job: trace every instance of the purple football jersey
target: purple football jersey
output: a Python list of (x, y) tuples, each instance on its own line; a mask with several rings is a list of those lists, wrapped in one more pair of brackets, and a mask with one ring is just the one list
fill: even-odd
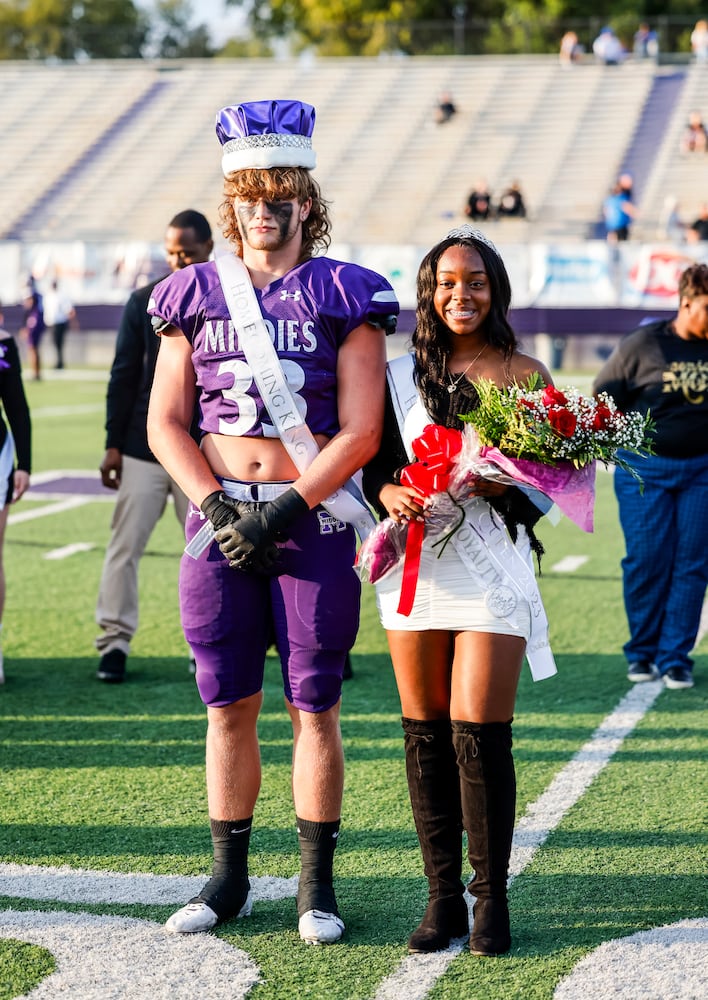
[[(357, 265), (317, 257), (301, 264), (256, 293), (266, 325), (301, 414), (313, 434), (332, 436), (338, 432), (336, 377), (337, 353), (349, 332), (367, 321), (387, 328), (400, 309), (391, 286), (381, 275)], [(180, 329), (193, 347), (192, 358), (197, 379), (202, 432), (234, 436), (278, 437), (239, 344), (227, 307), (214, 261), (189, 266), (172, 274), (155, 286), (147, 310), (160, 321)]]

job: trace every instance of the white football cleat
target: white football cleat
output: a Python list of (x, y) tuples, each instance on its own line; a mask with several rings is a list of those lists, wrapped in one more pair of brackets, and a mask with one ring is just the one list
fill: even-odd
[[(200, 933), (210, 931), (219, 921), (219, 917), (212, 908), (202, 901), (188, 903), (169, 917), (164, 926), (169, 933), (183, 934)], [(237, 915), (237, 919), (249, 916), (252, 909), (252, 894), (249, 890), (247, 898)]]
[(305, 912), (299, 919), (298, 928), (301, 939), (310, 944), (331, 944), (340, 940), (346, 927), (340, 917), (333, 913), (313, 909)]

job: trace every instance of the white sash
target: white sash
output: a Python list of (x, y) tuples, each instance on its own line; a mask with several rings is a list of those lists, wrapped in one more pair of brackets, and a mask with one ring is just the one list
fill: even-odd
[[(319, 453), (319, 446), (299, 411), (265, 324), (248, 270), (240, 258), (230, 253), (216, 257), (216, 265), (231, 318), (238, 335), (239, 344), (270, 417), (288, 453), (299, 472), (303, 473)], [(376, 525), (376, 520), (367, 506), (355, 481), (351, 478), (345, 485), (321, 503), (336, 519), (353, 524), (362, 542)]]
[(413, 461), (414, 457), (410, 444), (422, 431), (425, 425), (431, 421), (424, 408), (414, 380), (414, 360), (412, 354), (405, 354), (388, 362), (386, 372), (390, 395), (403, 442), (409, 461)]
[[(466, 516), (461, 526), (450, 539), (461, 561), (470, 575), (486, 591), (486, 602), (493, 614), (504, 617), (515, 607), (517, 595), (528, 602), (531, 626), (526, 655), (534, 681), (548, 678), (557, 672), (548, 637), (548, 621), (534, 573), (516, 547), (512, 544), (502, 520), (490, 506), (489, 513), (472, 521)], [(424, 425), (431, 422), (424, 408), (413, 379), (413, 359), (411, 355), (404, 355), (387, 364), (387, 377), (392, 401), (402, 439), (411, 460), (410, 442), (421, 432)]]

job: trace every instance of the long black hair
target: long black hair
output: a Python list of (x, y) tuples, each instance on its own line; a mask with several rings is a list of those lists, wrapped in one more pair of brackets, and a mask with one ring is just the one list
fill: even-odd
[(500, 351), (506, 360), (510, 358), (517, 346), (517, 339), (507, 317), (511, 299), (511, 287), (507, 271), (501, 257), (485, 237), (479, 238), (471, 227), (463, 227), (459, 233), (450, 234), (433, 247), (422, 260), (417, 277), (417, 293), (416, 326), (412, 339), (415, 355), (415, 377), (427, 411), (433, 413), (437, 411), (445, 393), (444, 378), (453, 343), (450, 332), (435, 310), (434, 296), (437, 285), (437, 271), (439, 260), (448, 248), (455, 246), (468, 247), (477, 251), (481, 258), (490, 283), (491, 305), (483, 329), (487, 342)]

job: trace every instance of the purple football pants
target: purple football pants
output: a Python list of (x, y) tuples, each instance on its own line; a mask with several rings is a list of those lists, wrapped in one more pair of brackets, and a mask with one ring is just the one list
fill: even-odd
[[(265, 656), (269, 645), (275, 642), (281, 661), (285, 696), (297, 709), (315, 713), (328, 710), (340, 699), (345, 657), (354, 644), (359, 624), (360, 582), (354, 570), (355, 536), (352, 527), (337, 520), (319, 506), (291, 526), (289, 540), (278, 545), (281, 555), (275, 576), (263, 576), (230, 568), (215, 542), (197, 560), (183, 554), (180, 570), (180, 606), (183, 631), (197, 663), (196, 679), (200, 697), (206, 706), (223, 707), (259, 692), (263, 685)], [(191, 504), (186, 522), (186, 537), (189, 541), (204, 523), (199, 510)]]

